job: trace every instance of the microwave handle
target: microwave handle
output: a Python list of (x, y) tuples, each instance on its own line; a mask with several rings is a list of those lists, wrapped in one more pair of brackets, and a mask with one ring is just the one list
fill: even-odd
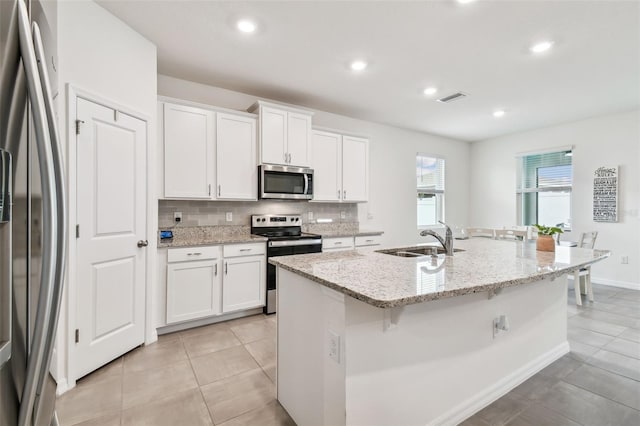
[(304, 195), (308, 195), (308, 191), (309, 183), (308, 174), (306, 173), (303, 174), (304, 180)]

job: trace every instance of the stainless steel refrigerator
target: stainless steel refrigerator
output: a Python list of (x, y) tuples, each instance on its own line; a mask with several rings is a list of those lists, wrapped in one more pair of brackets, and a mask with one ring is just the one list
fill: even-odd
[(0, 425), (55, 425), (55, 383), (49, 372), (62, 291), (65, 259), (66, 221), (63, 167), (53, 100), (57, 90), (55, 70), (56, 52), (56, 5), (54, 1), (0, 0)]

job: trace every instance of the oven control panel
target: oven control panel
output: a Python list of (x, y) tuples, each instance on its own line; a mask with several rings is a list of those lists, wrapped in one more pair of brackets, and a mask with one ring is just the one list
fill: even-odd
[(252, 215), (251, 220), (251, 227), (274, 227), (297, 226), (302, 226), (302, 220), (301, 215)]

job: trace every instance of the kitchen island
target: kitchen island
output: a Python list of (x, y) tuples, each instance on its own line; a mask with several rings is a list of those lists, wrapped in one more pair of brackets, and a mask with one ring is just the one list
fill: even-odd
[[(569, 351), (567, 339), (567, 273), (609, 257), (608, 251), (558, 247), (556, 253), (536, 252), (534, 243), (473, 239), (456, 242), (456, 248), (464, 250), (449, 256), (403, 257), (371, 250), (363, 250), (272, 258), (270, 262), (278, 267), (278, 399), (297, 423), (307, 425), (455, 425), (504, 394)], [(416, 247), (402, 247), (400, 252), (410, 251)]]

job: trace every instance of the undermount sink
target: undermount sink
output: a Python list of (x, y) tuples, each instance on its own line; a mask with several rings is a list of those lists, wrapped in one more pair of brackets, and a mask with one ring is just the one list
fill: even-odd
[[(430, 255), (434, 254), (434, 248), (437, 254), (445, 254), (446, 250), (441, 247), (429, 246), (427, 247), (420, 247), (408, 248), (394, 249), (378, 250), (377, 252), (384, 254), (392, 255), (400, 257), (418, 257)], [(454, 253), (464, 251), (463, 249), (458, 249), (454, 248)]]

